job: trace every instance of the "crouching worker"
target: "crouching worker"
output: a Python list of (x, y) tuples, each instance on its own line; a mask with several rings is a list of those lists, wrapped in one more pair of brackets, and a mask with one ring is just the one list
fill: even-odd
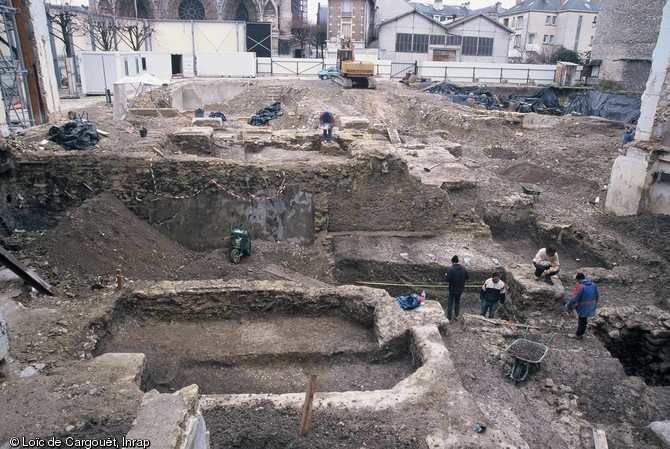
[(488, 311), (488, 318), (493, 318), (496, 310), (499, 306), (504, 304), (506, 297), (506, 284), (500, 279), (500, 275), (498, 272), (494, 272), (491, 277), (485, 281), (480, 292), (481, 316), (486, 317)]
[(333, 113), (329, 111), (323, 111), (320, 116), (320, 126), (323, 131), (323, 142), (332, 142), (332, 131), (334, 127), (335, 123), (335, 118)]

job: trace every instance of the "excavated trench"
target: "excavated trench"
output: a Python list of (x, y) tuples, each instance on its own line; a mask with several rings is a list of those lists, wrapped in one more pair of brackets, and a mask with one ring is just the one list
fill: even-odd
[(128, 309), (128, 303), (122, 303), (108, 326), (98, 332), (101, 337), (96, 347), (95, 355), (111, 352), (126, 352), (143, 353), (147, 358), (147, 369), (144, 381), (144, 390), (156, 389), (161, 392), (172, 392), (195, 383), (203, 394), (275, 394), (303, 392), (309, 374), (317, 374), (320, 391), (350, 391), (388, 389), (413, 373), (415, 369), (408, 340), (393, 348), (380, 348), (375, 337), (369, 311), (358, 312), (343, 304), (347, 301), (334, 298), (326, 309), (313, 304), (313, 300), (302, 295), (274, 297), (271, 290), (258, 295), (251, 292), (238, 299), (225, 291), (219, 291), (216, 299), (206, 299), (194, 294), (185, 293), (174, 301), (181, 303), (183, 307), (146, 310), (140, 305)]

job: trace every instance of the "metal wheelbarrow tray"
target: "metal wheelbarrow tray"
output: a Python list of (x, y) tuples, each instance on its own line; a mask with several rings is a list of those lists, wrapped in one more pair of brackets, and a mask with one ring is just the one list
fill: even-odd
[(510, 377), (517, 382), (524, 380), (527, 376), (531, 366), (538, 368), (540, 363), (545, 357), (549, 349), (549, 345), (554, 338), (556, 334), (554, 333), (546, 344), (535, 342), (527, 339), (528, 328), (526, 328), (523, 338), (517, 339), (506, 348), (506, 352), (514, 359), (510, 375)]

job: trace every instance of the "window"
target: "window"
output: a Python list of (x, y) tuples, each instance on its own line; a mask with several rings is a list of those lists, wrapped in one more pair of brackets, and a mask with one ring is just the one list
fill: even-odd
[(352, 27), (351, 18), (347, 21), (343, 20), (341, 23), (341, 33), (342, 37), (347, 38), (351, 38), (352, 36)]
[(518, 16), (516, 22), (516, 28), (519, 29), (523, 28), (524, 21), (524, 17), (522, 16)]
[(527, 43), (530, 45), (534, 44), (535, 36), (535, 34), (528, 34)]
[(546, 16), (545, 25), (555, 25), (556, 23), (556, 16), (554, 15), (548, 15)]
[(491, 56), (493, 52), (493, 38), (487, 38), (469, 37), (463, 37), (462, 53), (463, 55), (486, 56)]
[(543, 43), (548, 44), (553, 44), (554, 40), (554, 35), (544, 35), (543, 39)]
[(183, 0), (178, 7), (178, 15), (180, 20), (205, 20), (205, 10), (203, 4), (198, 0)]
[(438, 22), (442, 21), (441, 20), (441, 16), (439, 15), (433, 15), (433, 19)]
[(493, 53), (493, 48), (494, 38), (479, 38), (478, 49), (478, 56), (491, 56)]
[(412, 52), (419, 53), (427, 53), (428, 49), (429, 35), (423, 34), (414, 34), (413, 39)]
[(594, 36), (592, 36), (594, 35), (590, 36), (590, 39), (589, 46), (593, 46)]
[(412, 44), (412, 35), (408, 33), (396, 33), (396, 45), (395, 52), (411, 52)]
[(521, 35), (515, 35), (514, 38), (514, 46), (515, 48), (519, 48), (521, 45)]
[(125, 76), (129, 76), (129, 71), (128, 58), (126, 57), (124, 57), (124, 70)]
[(352, 0), (343, 0), (342, 5), (342, 16), (349, 17), (353, 16), (352, 15)]
[(509, 18), (505, 18), (504, 20), (503, 18), (503, 22), (504, 26), (509, 27), (509, 23), (510, 19)]
[(446, 44), (447, 45), (452, 45), (461, 46), (462, 42), (462, 36), (456, 35), (447, 35)]
[(431, 35), (430, 38), (430, 44), (433, 45), (445, 45), (445, 40), (446, 36), (442, 35)]

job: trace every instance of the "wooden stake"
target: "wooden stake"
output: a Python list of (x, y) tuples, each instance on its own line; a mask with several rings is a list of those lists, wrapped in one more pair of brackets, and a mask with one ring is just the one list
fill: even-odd
[(122, 269), (116, 269), (116, 290), (120, 290), (124, 288), (124, 283), (123, 276), (121, 270)]
[(299, 436), (303, 437), (307, 436), (308, 430), (308, 425), (311, 413), (312, 406), (316, 379), (317, 376), (313, 374), (310, 374), (308, 380), (306, 393), (305, 400), (303, 407)]

